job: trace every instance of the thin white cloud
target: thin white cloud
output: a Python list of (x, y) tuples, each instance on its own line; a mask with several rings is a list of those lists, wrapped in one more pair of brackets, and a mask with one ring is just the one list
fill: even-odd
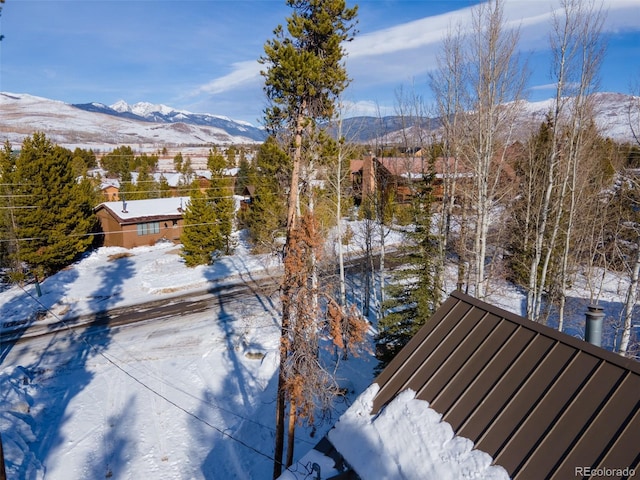
[(468, 23), (470, 9), (466, 8), (445, 14), (424, 18), (359, 36), (346, 46), (349, 57), (355, 59), (363, 57), (377, 56), (409, 50), (417, 48), (438, 45), (451, 26), (459, 22), (463, 24)]
[(231, 72), (221, 77), (219, 77), (197, 88), (191, 95), (207, 94), (214, 95), (237, 89), (240, 87), (244, 87), (258, 82), (262, 66), (256, 61), (245, 61), (233, 63)]
[(557, 87), (557, 83), (547, 83), (549, 84), (544, 84), (533, 86), (530, 89), (534, 91), (538, 91), (555, 90)]
[[(364, 87), (371, 86), (396, 85), (424, 78), (427, 72), (433, 67), (443, 39), (453, 28), (460, 26), (463, 31), (470, 28), (473, 7), (466, 7), (448, 13), (427, 17), (373, 32), (357, 35), (353, 41), (345, 45), (349, 73), (353, 80), (353, 86)], [(547, 49), (549, 31), (552, 24), (552, 10), (559, 14), (560, 0), (506, 0), (504, 13), (507, 26), (520, 29), (521, 35), (520, 48), (526, 51), (538, 51)], [(193, 90), (191, 96), (214, 95), (256, 87), (260, 84), (260, 70), (264, 67), (254, 60), (232, 63), (231, 71)], [(607, 20), (604, 26), (604, 33), (623, 29), (640, 29), (638, 0), (605, 0), (603, 7), (607, 13)], [(379, 107), (375, 102), (357, 102), (351, 106), (353, 110), (374, 115)], [(391, 92), (396, 87), (390, 86)], [(540, 86), (535, 89), (544, 89)]]
[(361, 101), (342, 101), (341, 115), (346, 118), (356, 116), (372, 116), (374, 117), (390, 115), (394, 113), (391, 109), (381, 106), (378, 102), (367, 100)]
[[(373, 57), (413, 50), (417, 48), (439, 48), (441, 41), (453, 26), (460, 25), (463, 30), (471, 25), (471, 13), (474, 7), (468, 7), (439, 15), (424, 18), (381, 30), (358, 36), (345, 47), (349, 56), (353, 60), (368, 57)], [(559, 11), (560, 5), (559, 0), (540, 1), (536, 0), (508, 0), (505, 4), (505, 18), (508, 27), (526, 29), (544, 26), (541, 32), (546, 32), (550, 24), (553, 10)], [(607, 21), (604, 26), (604, 31), (615, 31), (623, 27), (640, 29), (640, 12), (638, 0), (609, 0), (604, 2), (604, 7), (608, 13)]]

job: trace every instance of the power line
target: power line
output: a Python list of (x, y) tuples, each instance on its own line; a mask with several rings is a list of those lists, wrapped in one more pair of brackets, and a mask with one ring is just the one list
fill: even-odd
[[(229, 433), (205, 420), (198, 415), (188, 410), (159, 392), (129, 372), (90, 342), (84, 337), (79, 335), (62, 319), (25, 289), (21, 286), (18, 286), (22, 291), (66, 328), (72, 336), (84, 343), (89, 349), (103, 358), (110, 364), (127, 376), (129, 378), (156, 396), (162, 399), (179, 410), (198, 421), (218, 432), (223, 436), (228, 438), (249, 449), (255, 453), (266, 458), (271, 461), (275, 461), (275, 458), (259, 450), (246, 442), (235, 437)], [(225, 410), (243, 419), (251, 420), (227, 410)]]
[[(78, 238), (96, 236), (100, 236), (110, 234), (114, 234), (123, 233), (123, 230), (118, 230), (114, 231), (109, 231), (95, 232), (79, 234), (66, 234), (65, 237), (74, 238)], [(22, 237), (24, 238), (4, 239), (0, 239), (0, 243), (8, 242), (23, 241), (47, 240), (51, 237)], [(182, 227), (189, 227), (211, 225), (217, 225), (221, 223), (217, 221), (215, 222), (207, 222), (183, 224)], [(160, 220), (156, 222), (153, 221), (145, 222), (143, 223), (155, 223), (160, 222)], [(134, 229), (129, 230), (132, 232), (137, 231)], [(139, 224), (130, 224), (134, 226)]]
[[(145, 180), (136, 182), (130, 181), (125, 181), (117, 180), (120, 186), (119, 189), (122, 194), (146, 194), (165, 191), (169, 192), (178, 191), (188, 192), (195, 188), (200, 191), (233, 190), (236, 185), (215, 185), (206, 187), (194, 186), (193, 182), (176, 185), (169, 185), (168, 189), (164, 189), (157, 188), (141, 190), (123, 191), (121, 186), (126, 185), (136, 186), (143, 184), (161, 185), (161, 183), (154, 180)], [(47, 193), (28, 193), (12, 194), (10, 193), (0, 194), (0, 198), (5, 198), (9, 199), (27, 197), (35, 197), (48, 198), (59, 193), (59, 191), (53, 190), (48, 190)], [(263, 174), (259, 175), (252, 175), (252, 180), (271, 179), (275, 178), (272, 175)], [(21, 184), (4, 184), (5, 186), (20, 187), (29, 187), (36, 184), (23, 183)], [(214, 177), (213, 181), (224, 180), (230, 180), (237, 177)], [(101, 188), (96, 188), (95, 193), (98, 195), (104, 195)]]
[[(170, 199), (174, 198), (177, 199), (181, 197), (177, 196), (172, 196), (135, 199), (127, 199), (126, 196), (133, 195), (133, 196), (159, 192), (156, 190), (140, 190), (124, 191), (120, 190), (118, 194), (119, 196), (124, 197), (117, 200), (107, 200), (93, 207), (96, 208), (103, 203), (120, 203), (123, 201), (129, 202), (141, 200), (153, 200)], [(190, 201), (201, 201), (199, 200), (207, 201), (212, 200), (233, 199), (241, 195), (232, 194), (230, 195), (207, 196), (202, 198), (191, 198)], [(42, 208), (47, 206), (45, 205), (20, 205), (18, 206), (0, 206), (0, 209), (7, 209)], [(206, 188), (205, 191), (214, 191), (229, 187), (222, 187), (220, 188)], [(45, 198), (49, 198), (51, 195), (41, 195)], [(11, 196), (5, 196), (8, 198), (14, 198)], [(186, 197), (190, 195), (182, 195)]]

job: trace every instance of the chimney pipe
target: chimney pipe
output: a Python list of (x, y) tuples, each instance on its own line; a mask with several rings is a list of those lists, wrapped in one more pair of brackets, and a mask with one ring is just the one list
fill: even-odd
[(604, 315), (602, 306), (592, 304), (587, 307), (585, 333), (585, 340), (590, 343), (599, 347), (601, 347), (602, 337), (602, 327)]

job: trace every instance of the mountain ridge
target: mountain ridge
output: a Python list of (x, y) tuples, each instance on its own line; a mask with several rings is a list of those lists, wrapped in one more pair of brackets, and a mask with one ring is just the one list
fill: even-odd
[(71, 104), (73, 107), (88, 111), (154, 123), (182, 123), (219, 128), (234, 136), (245, 136), (256, 141), (263, 141), (266, 137), (264, 131), (244, 121), (233, 120), (228, 117), (206, 113), (196, 113), (177, 109), (161, 104), (155, 104), (148, 102), (138, 102), (132, 105), (122, 100), (109, 106), (96, 102), (85, 104)]
[[(145, 118), (132, 112), (119, 113), (104, 104), (97, 102), (82, 104), (82, 108), (65, 102), (23, 93), (0, 92), (0, 141), (6, 140), (15, 145), (21, 144), (24, 138), (38, 131), (45, 132), (52, 141), (60, 145), (72, 148), (76, 147), (106, 150), (122, 145), (131, 145), (141, 149), (154, 149), (165, 146), (177, 147), (261, 143), (267, 135), (263, 130), (243, 122), (235, 122), (229, 119), (217, 119), (207, 114), (194, 114), (192, 120), (185, 117), (166, 118), (159, 122), (159, 114), (151, 118)], [(191, 120), (190, 124), (183, 120)]]
[[(0, 141), (8, 140), (13, 144), (21, 144), (23, 139), (37, 131), (43, 131), (55, 142), (63, 146), (100, 149), (107, 149), (126, 144), (142, 148), (220, 145), (261, 143), (266, 137), (266, 131), (243, 121), (236, 121), (224, 116), (205, 113), (194, 113), (160, 104), (141, 102), (132, 105), (119, 101), (110, 106), (97, 102), (81, 104), (72, 104), (27, 94), (0, 92)], [(595, 118), (602, 135), (619, 142), (633, 142), (633, 135), (629, 124), (628, 109), (631, 101), (639, 101), (638, 97), (617, 93), (597, 93), (595, 99)], [(374, 141), (385, 144), (402, 143), (402, 127), (407, 127), (410, 119), (394, 116), (380, 117), (361, 116), (343, 119), (343, 131), (348, 140), (365, 144)], [(518, 118), (517, 135), (524, 138), (543, 121), (550, 107), (550, 99), (534, 102), (525, 102), (522, 115)], [(437, 135), (441, 124), (439, 118), (422, 118), (419, 122), (428, 135)]]

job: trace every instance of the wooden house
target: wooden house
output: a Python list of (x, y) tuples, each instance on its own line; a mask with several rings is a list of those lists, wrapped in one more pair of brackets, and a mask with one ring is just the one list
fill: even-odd
[(457, 162), (452, 158), (439, 158), (432, 164), (420, 155), (415, 155), (404, 157), (376, 157), (369, 155), (351, 162), (351, 175), (354, 194), (357, 201), (377, 191), (383, 191), (394, 196), (397, 203), (407, 203), (411, 201), (412, 193), (415, 183), (421, 181), (425, 175), (434, 175), (431, 182), (432, 194), (436, 200), (442, 199), (445, 180), (454, 178), (460, 182), (470, 181), (472, 174), (461, 162)]
[(108, 179), (101, 182), (100, 189), (106, 202), (107, 201), (116, 201), (120, 200), (119, 193), (120, 188), (119, 181), (115, 179)]
[(94, 209), (101, 225), (104, 246), (118, 246), (126, 248), (133, 248), (139, 246), (152, 245), (161, 240), (170, 241), (175, 243), (179, 242), (183, 227), (183, 212), (189, 201), (189, 197), (173, 197), (158, 199), (105, 202), (99, 205)]

